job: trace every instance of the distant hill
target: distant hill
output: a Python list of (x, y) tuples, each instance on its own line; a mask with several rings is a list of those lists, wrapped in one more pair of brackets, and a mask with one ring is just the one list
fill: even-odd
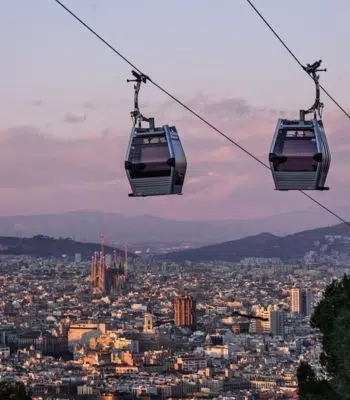
[[(335, 219), (316, 206), (308, 210), (296, 211), (264, 218), (247, 220), (204, 220), (200, 221), (182, 220), (174, 220), (145, 215), (130, 216), (112, 213), (80, 211), (57, 214), (48, 214), (0, 217), (0, 236), (13, 236), (30, 237), (41, 234), (53, 237), (67, 237), (84, 242), (92, 242), (99, 241), (99, 232), (105, 232), (106, 244), (122, 247), (125, 240), (137, 250), (139, 245), (146, 242), (150, 244), (161, 243), (160, 247), (178, 247), (185, 242), (191, 247), (197, 247), (246, 237), (264, 232), (270, 232), (276, 235), (287, 235), (307, 229), (332, 225)], [(340, 207), (336, 209), (345, 218), (350, 217), (349, 208), (344, 209)], [(143, 249), (143, 244), (139, 247)]]
[[(61, 238), (57, 239), (42, 235), (38, 235), (30, 238), (6, 237), (0, 237), (0, 254), (27, 255), (42, 257), (59, 257), (64, 254), (69, 257), (74, 257), (75, 253), (80, 253), (83, 258), (87, 259), (91, 258), (95, 251), (100, 251), (100, 245), (96, 243), (84, 243), (73, 240), (69, 238)], [(105, 254), (112, 254), (114, 248), (107, 246), (104, 247)], [(124, 255), (124, 251), (117, 249), (118, 254)], [(135, 256), (130, 253), (131, 258)]]
[[(206, 246), (198, 248), (169, 253), (165, 256), (167, 259), (175, 261), (217, 261), (239, 262), (242, 258), (249, 257), (278, 257), (285, 261), (302, 258), (309, 250), (314, 250), (318, 251), (323, 244), (326, 244), (325, 235), (341, 235), (350, 237), (350, 226), (343, 224), (339, 224), (334, 226), (303, 231), (298, 233), (281, 237), (268, 233), (262, 233), (255, 236), (250, 236), (243, 239), (235, 240), (213, 245)], [(350, 243), (336, 241), (332, 244), (327, 246), (327, 251), (338, 251), (344, 253), (350, 253)]]

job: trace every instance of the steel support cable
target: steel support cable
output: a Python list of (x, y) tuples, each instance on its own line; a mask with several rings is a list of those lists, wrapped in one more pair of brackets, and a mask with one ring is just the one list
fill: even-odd
[[(246, 0), (246, 1), (251, 7), (255, 12), (277, 39), (287, 51), (296, 62), (303, 70), (303, 71), (307, 73), (308, 76), (312, 78), (305, 70), (304, 66), (303, 65), (294, 53), (287, 45), (285, 42), (276, 31), (269, 23), (264, 17), (261, 12), (257, 9), (251, 0)], [(332, 102), (350, 119), (350, 112), (349, 114), (322, 85), (318, 85), (321, 89)]]
[[(270, 167), (256, 156), (227, 135), (203, 117), (153, 80), (148, 75), (143, 73), (138, 67), (120, 52), (109, 43), (93, 29), (59, 0), (52, 0), (59, 5), (77, 21), (111, 50), (128, 64), (135, 70), (142, 75), (148, 78), (146, 79), (161, 91), (208, 126), (217, 133), (223, 137), (268, 170), (270, 170)], [(343, 218), (335, 212), (315, 199), (310, 195), (300, 189), (299, 191), (304, 195), (324, 210), (342, 222), (350, 226), (350, 224)]]

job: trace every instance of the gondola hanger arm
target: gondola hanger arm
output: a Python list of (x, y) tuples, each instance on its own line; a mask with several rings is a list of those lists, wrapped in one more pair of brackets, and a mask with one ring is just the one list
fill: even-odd
[(149, 79), (150, 81), (150, 78), (146, 75), (138, 72), (134, 70), (132, 70), (132, 75), (133, 75), (135, 79), (127, 79), (127, 82), (135, 82), (134, 87), (134, 109), (131, 113), (131, 116), (133, 120), (134, 126), (138, 125), (141, 129), (142, 122), (149, 122), (150, 126), (150, 127), (154, 127), (154, 118), (147, 118), (143, 116), (139, 109), (139, 104), (138, 100), (139, 92), (141, 87), (141, 83), (142, 83), (146, 84)]
[(320, 100), (320, 93), (319, 76), (316, 72), (326, 72), (328, 69), (320, 69), (320, 66), (323, 60), (318, 60), (312, 64), (308, 64), (302, 67), (310, 76), (313, 80), (315, 84), (316, 88), (315, 103), (307, 110), (300, 110), (300, 120), (305, 120), (305, 115), (312, 113), (314, 113), (314, 118), (316, 119), (318, 113), (319, 118), (322, 119), (322, 111), (324, 104)]

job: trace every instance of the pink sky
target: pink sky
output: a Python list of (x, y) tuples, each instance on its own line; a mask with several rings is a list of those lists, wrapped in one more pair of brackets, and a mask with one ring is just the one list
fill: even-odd
[[(202, 219), (247, 218), (270, 215), (314, 206), (305, 198), (296, 192), (280, 193), (275, 191), (270, 173), (192, 116), (172, 109), (167, 113), (165, 103), (155, 111), (159, 123), (174, 121), (178, 128), (188, 160), (188, 171), (182, 196), (132, 199), (128, 197), (129, 186), (124, 169), (124, 160), (126, 145), (129, 138), (129, 127), (108, 129), (104, 127), (89, 136), (71, 140), (60, 140), (48, 130), (31, 126), (11, 126), (3, 130), (0, 139), (1, 145), (0, 174), (0, 202), (2, 215), (61, 212), (76, 210), (93, 210), (130, 214), (148, 214), (179, 219)], [(205, 96), (197, 96), (190, 103), (227, 134), (266, 162), (271, 140), (280, 111), (257, 108), (240, 99), (230, 99), (212, 100)], [(330, 193), (316, 193), (316, 198), (333, 207), (345, 205), (350, 194), (350, 178), (347, 172), (348, 151), (350, 144), (349, 121), (337, 113), (325, 113), (325, 125), (333, 155), (328, 184), (332, 187)], [(77, 126), (89, 123), (89, 111), (87, 106), (86, 119), (82, 116), (66, 115), (66, 123)], [(297, 116), (297, 111), (284, 116)], [(172, 118), (168, 121), (162, 120), (161, 116)]]
[[(0, 36), (0, 43), (4, 57), (0, 77), (2, 100), (0, 111), (1, 152), (0, 165), (0, 203), (2, 215), (57, 212), (75, 210), (96, 210), (131, 214), (149, 214), (180, 219), (251, 218), (313, 207), (312, 203), (298, 193), (276, 193), (270, 173), (210, 130), (149, 83), (141, 90), (140, 102), (146, 115), (155, 115), (157, 123), (176, 123), (189, 161), (183, 196), (140, 199), (128, 198), (129, 187), (124, 170), (124, 157), (130, 131), (130, 115), (133, 93), (132, 85), (125, 83), (132, 68), (77, 24), (53, 2), (12, 0), (3, 3), (0, 15), (0, 25), (7, 34)], [(231, 0), (220, 1), (220, 6), (213, 2), (179, 0), (171, 3), (154, 0), (151, 6), (141, 1), (135, 13), (135, 2), (126, 1), (100, 2), (97, 8), (85, 0), (76, 0), (68, 5), (100, 34), (154, 80), (201, 113), (221, 129), (266, 161), (276, 121), (282, 110), (291, 110), (289, 116), (297, 117), (299, 107), (311, 106), (314, 96), (314, 85), (246, 4)], [(350, 91), (346, 90), (348, 75), (349, 0), (339, 0), (336, 8), (331, 0), (319, 7), (307, 2), (299, 0), (286, 2), (260, 2), (259, 8), (304, 64), (322, 58), (328, 72), (322, 75), (321, 82), (347, 110), (350, 103)], [(315, 193), (316, 198), (336, 209), (347, 204), (350, 193), (348, 167), (349, 121), (338, 114), (332, 114), (335, 106), (322, 94), (326, 107), (324, 117), (333, 157), (328, 183), (331, 188), (330, 193)], [(296, 19), (303, 29), (295, 29)], [(309, 24), (310, 20), (317, 20), (319, 25)]]

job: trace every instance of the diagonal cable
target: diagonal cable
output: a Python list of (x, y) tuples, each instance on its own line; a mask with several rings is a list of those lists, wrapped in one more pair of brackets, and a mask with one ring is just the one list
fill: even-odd
[[(137, 66), (114, 47), (86, 23), (59, 0), (53, 0), (59, 5), (77, 21), (111, 50), (133, 68), (141, 74), (147, 77), (150, 82), (161, 91), (201, 121), (242, 151), (257, 162), (262, 166), (270, 170), (270, 167), (256, 156), (248, 150), (215, 126), (205, 118), (184, 103), (179, 99), (153, 80), (146, 74), (143, 73)], [(348, 222), (342, 217), (304, 191), (300, 190), (298, 191), (301, 193), (317, 205), (343, 223), (350, 226), (350, 223)], [(298, 63), (302, 66), (300, 62), (293, 54), (275, 32), (270, 25), (268, 25), (285, 47), (292, 55)], [(252, 3), (248, 0), (247, 1), (254, 7)]]
[[(246, 0), (246, 1), (252, 8), (255, 12), (277, 39), (301, 68), (302, 68), (304, 72), (306, 72), (309, 77), (311, 77), (305, 70), (304, 66), (295, 54), (287, 45), (285, 42), (271, 25), (265, 18), (262, 14), (256, 7), (251, 0)], [(350, 119), (350, 115), (330, 93), (321, 85), (319, 85), (321, 89), (334, 104)]]

